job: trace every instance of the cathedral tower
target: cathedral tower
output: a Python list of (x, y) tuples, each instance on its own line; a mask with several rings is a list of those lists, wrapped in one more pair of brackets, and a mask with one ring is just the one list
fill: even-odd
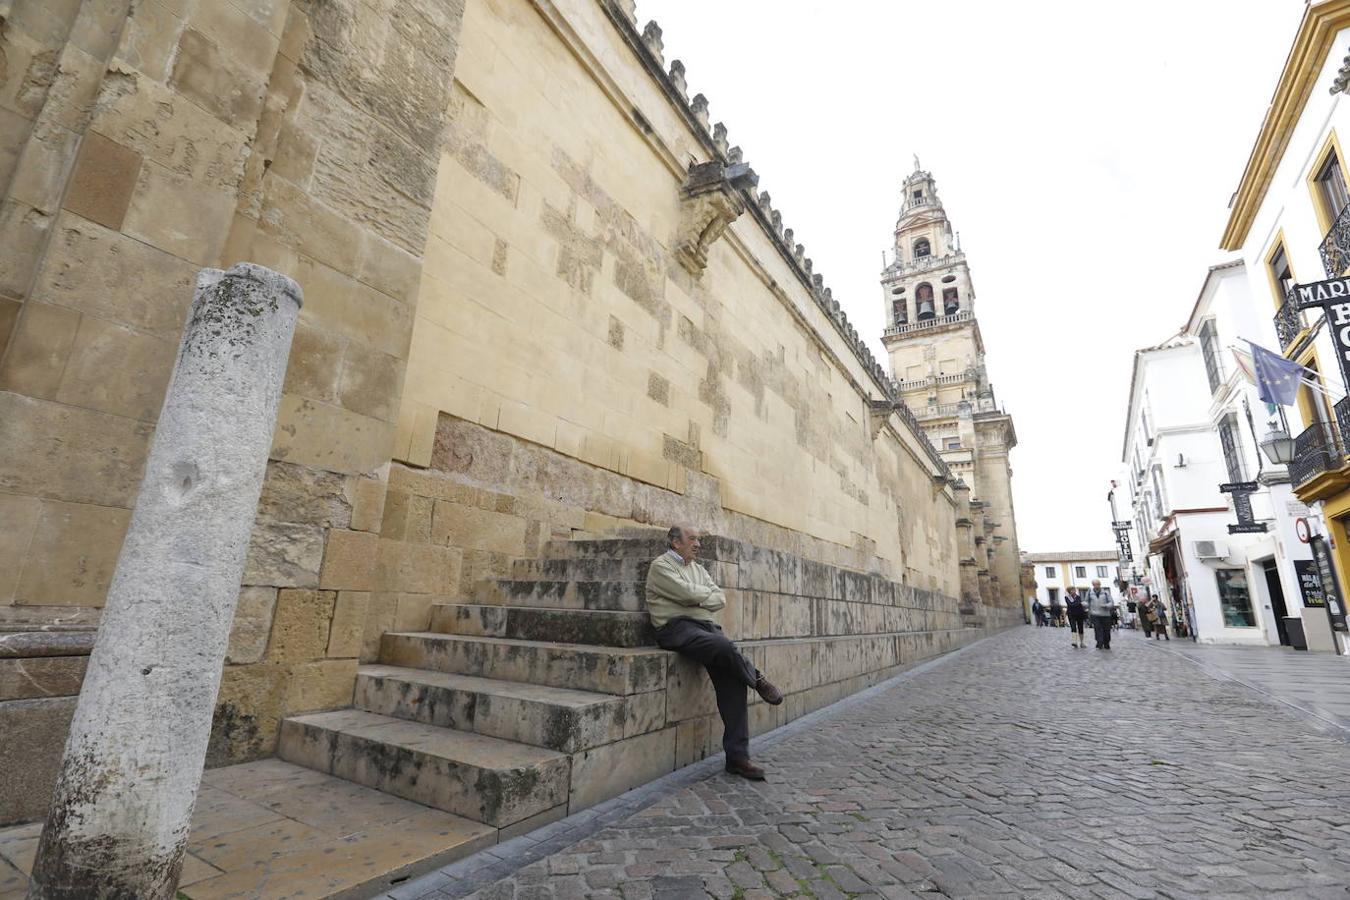
[(881, 277), (887, 325), (883, 338), (898, 391), (951, 468), (971, 489), (971, 518), (962, 524), (974, 530), (974, 557), (962, 559), (962, 586), (977, 587), (985, 603), (1020, 606), (1020, 565), (1013, 508), (1009, 451), (1017, 442), (1011, 417), (999, 408), (986, 370), (984, 344), (975, 314), (975, 295), (966, 257), (940, 199), (932, 173), (922, 170), (916, 157), (914, 170), (904, 181), (900, 213), (894, 233), (894, 252)]

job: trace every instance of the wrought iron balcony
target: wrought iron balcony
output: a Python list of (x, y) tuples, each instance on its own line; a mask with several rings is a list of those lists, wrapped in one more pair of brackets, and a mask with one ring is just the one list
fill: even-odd
[(1337, 402), (1333, 408), (1340, 440), (1340, 444), (1343, 452), (1350, 453), (1350, 394)]
[(1289, 347), (1304, 327), (1301, 314), (1293, 297), (1292, 291), (1286, 293), (1284, 301), (1275, 316), (1273, 321), (1282, 350)]
[(1295, 450), (1294, 459), (1289, 466), (1290, 480), (1296, 488), (1308, 482), (1320, 474), (1338, 468), (1339, 450), (1330, 429), (1325, 423), (1317, 422), (1300, 433), (1295, 439)]
[(1319, 248), (1327, 278), (1334, 278), (1343, 275), (1350, 266), (1350, 204), (1337, 217), (1330, 229), (1324, 237)]

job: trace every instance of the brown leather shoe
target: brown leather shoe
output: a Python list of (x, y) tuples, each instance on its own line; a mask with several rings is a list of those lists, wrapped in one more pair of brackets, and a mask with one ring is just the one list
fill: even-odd
[(767, 703), (771, 705), (779, 705), (783, 703), (784, 697), (782, 691), (770, 682), (761, 674), (758, 679), (755, 685), (755, 689), (761, 698)]
[(751, 780), (758, 781), (765, 781), (765, 773), (764, 769), (755, 765), (748, 760), (730, 761), (726, 763), (726, 772)]

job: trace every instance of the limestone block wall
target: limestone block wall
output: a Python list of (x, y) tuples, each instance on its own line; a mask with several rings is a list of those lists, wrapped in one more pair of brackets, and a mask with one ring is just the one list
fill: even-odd
[[(385, 477), (408, 353), (462, 13), (462, 0), (217, 0), (171, 4), (122, 0), (21, 0), (0, 4), (0, 554), (0, 602), (59, 619), (73, 607), (100, 607), (128, 520), (197, 269), (248, 260), (285, 272), (301, 284), (305, 296), (220, 698), (212, 762), (271, 753), (278, 719), (287, 712), (341, 705), (349, 700), (365, 622), (366, 597), (327, 588), (324, 555), (339, 562), (380, 529)], [(416, 576), (449, 578), (447, 550)], [(403, 560), (384, 560), (391, 586), (402, 578)]]
[(855, 340), (818, 303), (798, 246), (785, 254), (783, 238), (750, 209), (708, 248), (708, 266), (697, 278), (676, 262), (684, 212), (680, 192), (689, 164), (712, 154), (673, 84), (650, 68), (658, 62), (659, 36), (636, 42), (616, 6), (581, 0), (552, 4), (508, 0), (471, 5), (467, 10), (394, 457), (417, 466), (433, 465), (445, 430), (467, 422), (547, 448), (594, 471), (623, 476), (648, 507), (607, 513), (619, 519), (659, 524), (663, 509), (700, 508), (705, 520), (735, 516), (820, 544), (822, 554), (850, 553), (896, 580), (954, 595), (958, 592), (954, 500), (916, 431), (896, 417), (879, 427), (868, 402), (885, 396), (875, 365), (860, 357)]

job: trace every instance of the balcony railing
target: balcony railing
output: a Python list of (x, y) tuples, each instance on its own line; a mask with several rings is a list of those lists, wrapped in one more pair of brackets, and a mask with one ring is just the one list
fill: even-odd
[(1308, 482), (1318, 475), (1336, 468), (1339, 451), (1330, 429), (1325, 423), (1316, 422), (1298, 435), (1295, 439), (1295, 449), (1294, 458), (1289, 467), (1290, 480), (1296, 488)]
[(972, 318), (971, 312), (963, 311), (951, 315), (934, 318), (910, 324), (903, 323), (890, 326), (884, 331), (887, 336), (903, 334), (912, 332), (966, 321)]
[(1344, 452), (1350, 453), (1350, 394), (1337, 402), (1333, 408), (1341, 447)]
[(1350, 265), (1350, 204), (1339, 213), (1330, 229), (1324, 237), (1319, 248), (1325, 271), (1328, 278), (1340, 277)]
[(1280, 344), (1282, 350), (1287, 349), (1294, 341), (1303, 328), (1302, 317), (1291, 290), (1286, 293), (1284, 300), (1274, 318), (1274, 324)]

